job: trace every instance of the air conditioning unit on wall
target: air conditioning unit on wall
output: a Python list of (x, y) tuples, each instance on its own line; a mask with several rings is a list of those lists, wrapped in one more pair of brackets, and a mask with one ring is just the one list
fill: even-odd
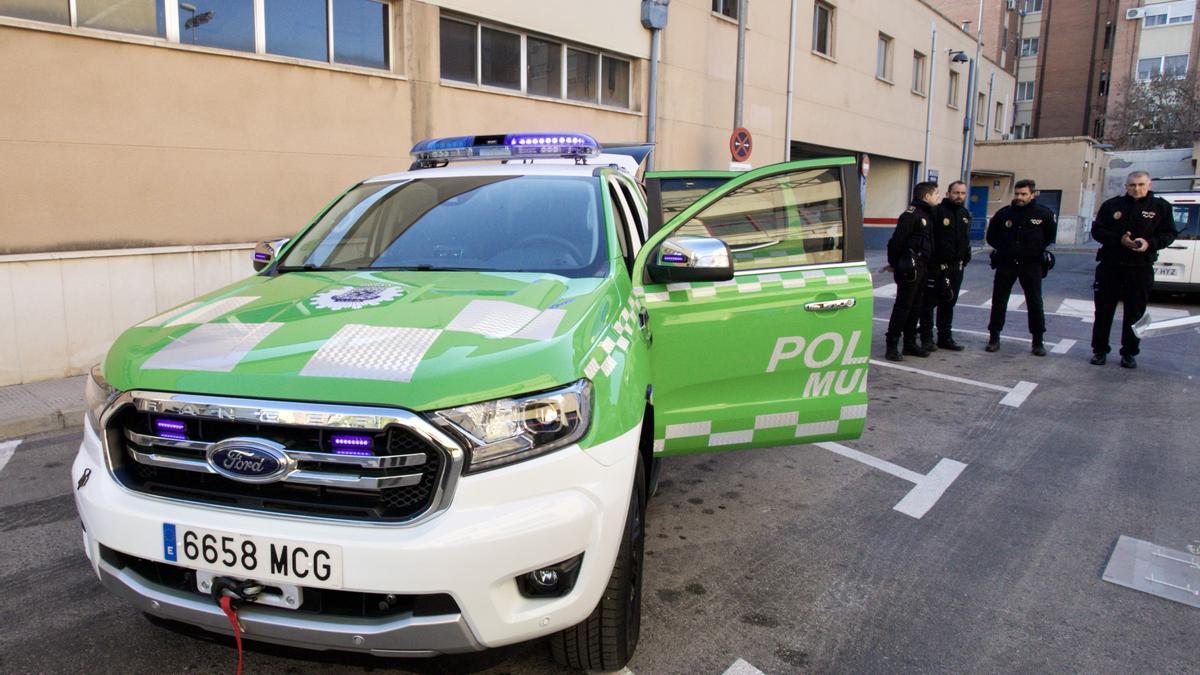
[(1016, 0), (1007, 0), (1006, 7), (1007, 11), (1012, 11), (1016, 9)]
[(1146, 13), (1146, 8), (1130, 8), (1126, 10), (1125, 17), (1128, 20), (1143, 19)]

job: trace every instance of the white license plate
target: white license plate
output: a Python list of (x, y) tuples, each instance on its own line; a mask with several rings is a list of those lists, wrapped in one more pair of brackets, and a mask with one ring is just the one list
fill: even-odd
[(164, 522), (163, 527), (163, 560), (185, 567), (210, 571), (240, 579), (252, 579), (258, 581), (275, 581), (311, 587), (342, 588), (342, 552), (339, 546), (242, 535)]
[(1178, 276), (1178, 268), (1172, 266), (1156, 265), (1155, 268), (1155, 275), (1158, 276), (1172, 276), (1170, 277)]

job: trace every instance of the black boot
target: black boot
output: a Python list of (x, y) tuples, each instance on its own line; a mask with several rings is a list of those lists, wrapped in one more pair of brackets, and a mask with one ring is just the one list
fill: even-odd
[(930, 353), (918, 344), (915, 339), (913, 340), (905, 340), (902, 353), (907, 355), (923, 358), (929, 357)]
[(1098, 352), (1094, 352), (1090, 360), (1091, 365), (1095, 365), (1102, 366), (1106, 364), (1106, 354)]
[(938, 339), (937, 346), (940, 348), (956, 352), (965, 350), (964, 346), (958, 343), (951, 337), (947, 337)]
[(1047, 352), (1044, 345), (1043, 341), (1040, 337), (1033, 339), (1031, 350), (1032, 354), (1039, 357), (1046, 356)]
[(903, 357), (898, 348), (898, 340), (889, 338), (886, 338), (886, 347), (885, 358), (890, 361), (903, 361)]
[(934, 341), (932, 336), (920, 337), (920, 345), (926, 352), (931, 353), (938, 351), (938, 345)]
[(985, 351), (990, 352), (997, 352), (1000, 348), (1000, 333), (993, 330), (990, 334), (989, 340), (985, 347)]

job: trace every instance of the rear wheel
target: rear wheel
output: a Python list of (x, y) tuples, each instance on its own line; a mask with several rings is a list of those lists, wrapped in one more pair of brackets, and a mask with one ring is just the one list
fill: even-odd
[(645, 497), (645, 479), (642, 463), (639, 459), (620, 547), (608, 584), (600, 601), (589, 617), (581, 623), (555, 634), (550, 641), (551, 654), (555, 661), (570, 668), (585, 670), (613, 671), (623, 668), (630, 659), (636, 647), (640, 633), (641, 597), (643, 568)]

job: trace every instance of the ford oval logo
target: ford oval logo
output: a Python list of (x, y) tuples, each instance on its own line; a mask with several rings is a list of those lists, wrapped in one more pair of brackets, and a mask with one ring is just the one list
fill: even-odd
[(286, 453), (283, 445), (263, 439), (238, 437), (227, 439), (214, 444), (207, 451), (207, 464), (218, 474), (233, 480), (250, 483), (267, 483), (279, 481), (295, 469), (295, 462)]

